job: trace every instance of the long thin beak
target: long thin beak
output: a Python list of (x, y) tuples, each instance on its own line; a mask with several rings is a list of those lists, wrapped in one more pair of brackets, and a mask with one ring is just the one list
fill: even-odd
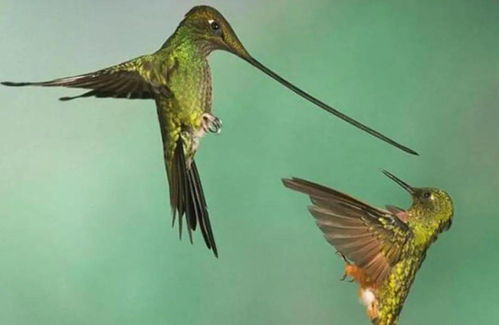
[(252, 57), (246, 52), (242, 55), (235, 53), (237, 55), (248, 62), (255, 67), (269, 76), (305, 99), (313, 103), (319, 107), (356, 127), (406, 152), (414, 155), (418, 155), (418, 153), (407, 147), (391, 139), (377, 131), (353, 119), (341, 112), (328, 105), (304, 91), (287, 81)]
[(395, 182), (403, 188), (412, 195), (414, 192), (414, 188), (391, 173), (385, 170), (382, 170), (383, 173), (389, 178)]

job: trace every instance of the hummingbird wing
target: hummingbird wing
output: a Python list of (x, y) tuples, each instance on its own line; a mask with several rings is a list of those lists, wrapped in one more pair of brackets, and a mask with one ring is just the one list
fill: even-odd
[(308, 208), (316, 220), (317, 224), (324, 234), (327, 241), (331, 244), (350, 261), (362, 269), (373, 282), (379, 284), (383, 282), (390, 273), (391, 267), (400, 260), (404, 245), (411, 234), (409, 227), (395, 215), (386, 210), (374, 207), (350, 196), (330, 188), (301, 179), (283, 179), (284, 185), (291, 189), (310, 195), (313, 205)]
[(138, 99), (152, 99), (157, 95), (170, 96), (171, 94), (162, 80), (166, 80), (166, 68), (164, 73), (158, 74), (153, 71), (153, 63), (154, 57), (150, 55), (146, 55), (120, 64), (90, 73), (41, 82), (2, 82), (3, 85), (10, 86), (35, 86), (81, 88), (92, 90), (77, 96), (59, 98), (64, 101), (78, 98), (95, 96), (100, 98), (104, 97)]

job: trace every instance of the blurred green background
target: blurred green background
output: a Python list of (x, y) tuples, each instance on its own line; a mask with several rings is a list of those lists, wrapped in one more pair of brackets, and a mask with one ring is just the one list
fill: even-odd
[[(172, 229), (159, 129), (153, 101), (89, 99), (62, 103), (56, 98), (80, 92), (66, 89), (26, 89), (0, 88), (0, 324), (369, 324), (353, 283), (339, 282), (344, 265), (324, 239), (306, 210), (307, 198), (282, 188), (280, 177), (298, 176), (324, 183), (380, 206), (386, 203), (408, 207), (409, 196), (379, 172), (384, 167), (415, 186), (436, 186), (447, 190), (455, 200), (455, 224), (430, 250), (401, 315), (401, 324), (499, 324), (499, 301), (496, 289), (499, 285), (499, 217), (494, 210), (499, 192), (499, 126), (499, 3), (495, 1), (364, 1), (209, 1), (225, 15), (252, 54), (291, 81), (334, 106), (420, 152), (420, 157), (409, 156), (322, 112), (230, 54), (218, 52), (211, 56), (214, 85), (214, 111), (225, 122), (221, 136), (207, 136), (197, 157), (220, 250), (218, 261), (205, 247), (198, 233), (193, 247)], [(96, 70), (158, 49), (195, 1), (25, 1), (1, 0), (0, 9), (1, 51), (0, 80), (43, 80)]]

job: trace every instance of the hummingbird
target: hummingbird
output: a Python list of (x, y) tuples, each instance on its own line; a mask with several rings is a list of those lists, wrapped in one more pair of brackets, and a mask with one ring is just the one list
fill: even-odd
[(1, 82), (7, 86), (37, 86), (82, 88), (88, 90), (81, 95), (59, 98), (64, 101), (87, 97), (141, 99), (153, 99), (156, 105), (163, 146), (173, 219), (173, 226), (178, 216), (179, 233), (182, 237), (182, 221), (184, 216), (189, 237), (192, 243), (192, 231), (199, 227), (207, 247), (218, 257), (218, 252), (210, 221), (205, 197), (194, 158), (201, 139), (207, 133), (220, 133), (222, 121), (212, 113), (212, 85), (210, 69), (207, 58), (214, 50), (224, 50), (236, 55), (294, 92), (323, 109), (374, 136), (400, 149), (412, 154), (417, 153), (340, 112), (295, 86), (262, 64), (249, 54), (226, 19), (214, 8), (207, 6), (195, 6), (187, 13), (174, 32), (157, 51), (113, 66), (89, 73), (42, 82)]
[(299, 178), (283, 179), (284, 186), (310, 196), (312, 203), (309, 209), (326, 240), (335, 248), (346, 264), (343, 278), (349, 277), (359, 284), (359, 298), (366, 306), (368, 316), (374, 325), (390, 325), (397, 324), (400, 313), (416, 274), (425, 258), (428, 249), (440, 233), (449, 229), (452, 223), (453, 205), (451, 197), (443, 190), (428, 187), (420, 188), (413, 187), (384, 169), (384, 174), (405, 189), (412, 196), (412, 206), (406, 210), (393, 206), (388, 206), (384, 209), (372, 206), (349, 195), (327, 187)]

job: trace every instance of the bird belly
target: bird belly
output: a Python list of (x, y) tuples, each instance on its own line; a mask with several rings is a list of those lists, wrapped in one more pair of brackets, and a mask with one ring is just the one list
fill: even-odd
[(189, 164), (198, 148), (200, 139), (202, 135), (201, 132), (202, 128), (203, 114), (202, 110), (186, 110), (181, 108), (176, 100), (172, 99), (158, 99), (158, 117), (160, 120), (160, 124), (164, 129), (162, 130), (166, 148), (166, 159), (168, 162), (172, 161), (174, 152), (178, 142), (179, 137), (181, 137), (187, 162)]
[(378, 324), (383, 325), (389, 325), (396, 324), (406, 298), (415, 276), (415, 274), (419, 264), (419, 260), (415, 259), (405, 259), (394, 265), (390, 274), (378, 291), (377, 295), (379, 304)]
[(201, 139), (205, 133), (203, 126), (203, 113), (211, 111), (211, 77), (208, 64), (206, 60), (197, 60), (185, 62), (184, 58), (178, 58), (178, 67), (170, 77), (170, 82), (169, 87), (173, 94), (173, 98), (169, 99), (170, 103), (164, 115), (169, 129), (173, 131), (175, 137), (181, 136), (184, 144), (184, 149), (188, 160), (192, 159), (199, 145)]

